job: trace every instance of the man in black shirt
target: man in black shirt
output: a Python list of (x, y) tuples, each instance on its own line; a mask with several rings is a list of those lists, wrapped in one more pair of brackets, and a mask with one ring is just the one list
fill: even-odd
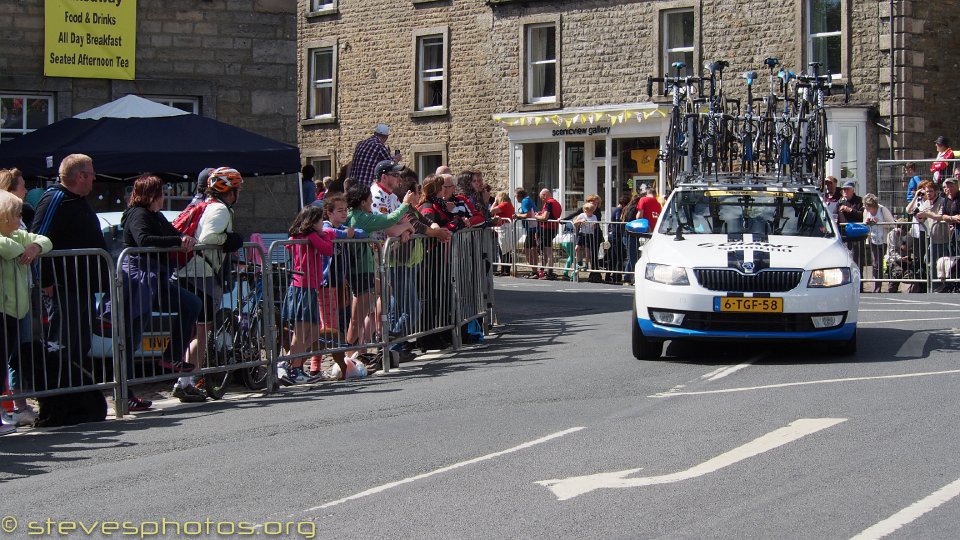
[[(94, 300), (94, 293), (107, 290), (109, 272), (105, 261), (98, 255), (72, 255), (41, 259), (40, 287), (44, 295), (49, 299), (50, 331), (49, 339), (58, 343), (65, 358), (94, 376), (95, 382), (104, 382), (105, 374), (102, 361), (92, 363), (86, 358), (90, 350)], [(92, 248), (107, 250), (96, 213), (85, 198), (92, 190), (95, 173), (91, 157), (81, 154), (73, 154), (64, 158), (59, 167), (60, 183), (47, 189), (38, 203), (31, 231), (49, 237), (55, 250)], [(70, 380), (68, 386), (80, 386), (82, 381)]]
[(941, 220), (950, 224), (951, 234), (948, 243), (948, 252), (949, 256), (958, 256), (957, 241), (960, 236), (960, 200), (958, 188), (958, 181), (960, 181), (960, 169), (956, 169), (954, 175), (945, 178), (943, 185), (944, 198), (942, 205), (942, 216)]

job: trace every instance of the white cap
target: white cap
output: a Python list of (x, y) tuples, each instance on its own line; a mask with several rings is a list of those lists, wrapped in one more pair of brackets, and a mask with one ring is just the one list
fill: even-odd
[(382, 124), (377, 124), (374, 131), (375, 134), (387, 136), (389, 135), (389, 126), (385, 124), (381, 123)]

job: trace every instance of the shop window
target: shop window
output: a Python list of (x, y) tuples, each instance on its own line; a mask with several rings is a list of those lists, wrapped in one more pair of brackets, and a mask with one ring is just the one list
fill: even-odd
[(7, 141), (51, 124), (54, 120), (53, 109), (53, 98), (49, 96), (8, 94), (0, 94), (0, 140)]
[(336, 64), (335, 47), (327, 46), (309, 50), (309, 78), (310, 86), (308, 94), (308, 118), (330, 118), (334, 116), (335, 96), (335, 78)]
[(844, 70), (842, 49), (843, 51), (844, 14), (841, 0), (806, 0), (805, 4), (806, 8), (805, 19), (807, 24), (805, 31), (806, 63), (817, 62), (821, 63), (820, 73), (824, 74), (829, 71), (835, 78), (840, 78)]
[(557, 25), (553, 23), (533, 24), (526, 26), (525, 39), (525, 50), (526, 82), (525, 97), (527, 103), (544, 103), (557, 101), (558, 61)]
[(149, 100), (193, 114), (200, 114), (200, 100), (197, 98), (188, 97), (154, 96), (144, 96)]
[(541, 189), (546, 188), (551, 190), (555, 198), (560, 198), (559, 185), (559, 164), (560, 146), (559, 142), (546, 142), (542, 143), (528, 143), (521, 145), (523, 159), (521, 172), (522, 178), (517, 182), (518, 186), (523, 187), (532, 198), (537, 200)]
[(680, 75), (695, 75), (697, 72), (694, 65), (695, 18), (693, 9), (662, 11), (661, 29), (662, 33), (662, 57), (663, 61), (662, 68), (664, 74), (673, 75), (677, 74), (670, 66), (676, 62), (684, 62), (687, 67)]
[(444, 33), (416, 36), (416, 60), (417, 64), (416, 73), (416, 110), (421, 111), (446, 109), (446, 87), (447, 59)]

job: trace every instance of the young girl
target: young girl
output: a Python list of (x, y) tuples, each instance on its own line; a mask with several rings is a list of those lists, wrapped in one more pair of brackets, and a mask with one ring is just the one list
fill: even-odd
[[(333, 257), (322, 256), (323, 276), (319, 296), (320, 332), (330, 339), (337, 339), (341, 338), (340, 307), (341, 288), (345, 287), (345, 274), (346, 270), (343, 252), (344, 243), (333, 243)], [(333, 239), (367, 238), (364, 230), (344, 226), (348, 216), (347, 202), (343, 193), (333, 193), (325, 198), (324, 211), (326, 219), (323, 224), (324, 234)], [(343, 352), (335, 352), (330, 354), (340, 368), (340, 378), (344, 379), (347, 373)], [(320, 374), (320, 356), (313, 356), (309, 365), (310, 374)]]
[(325, 281), (323, 257), (331, 257), (334, 251), (332, 241), (335, 236), (332, 232), (325, 232), (323, 226), (323, 210), (312, 205), (304, 207), (294, 220), (288, 232), (291, 240), (305, 240), (305, 243), (289, 244), (285, 247), (292, 253), (293, 267), (293, 276), (283, 303), (283, 318), (294, 326), (290, 344), (290, 354), (292, 358), (285, 376), (280, 381), (289, 384), (307, 382), (310, 378), (303, 371), (305, 354), (319, 338), (320, 310), (319, 292)]
[(584, 253), (589, 261), (591, 270), (597, 270), (595, 260), (596, 246), (594, 229), (598, 220), (594, 213), (596, 207), (592, 202), (588, 202), (583, 205), (583, 212), (576, 217), (573, 221), (574, 225), (578, 228), (575, 251), (577, 260), (578, 267), (584, 268)]
[[(30, 304), (29, 287), (30, 265), (36, 260), (37, 256), (52, 250), (52, 243), (47, 237), (31, 233), (19, 228), (23, 202), (15, 195), (6, 191), (0, 191), (0, 288), (2, 300), (0, 307), (3, 323), (3, 361), (0, 365), (2, 375), (6, 380), (8, 374), (7, 363), (14, 365), (15, 371), (21, 370), (19, 359), (21, 320), (28, 316)], [(0, 423), (0, 435), (15, 431), (15, 425)], [(28, 408), (26, 402), (23, 398), (14, 400), (15, 408), (20, 409)], [(16, 392), (21, 389), (23, 374), (13, 380), (21, 382), (10, 389)]]

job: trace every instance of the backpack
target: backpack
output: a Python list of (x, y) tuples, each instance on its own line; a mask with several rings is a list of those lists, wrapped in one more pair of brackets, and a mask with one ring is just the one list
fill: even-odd
[[(205, 208), (211, 203), (205, 200), (187, 207), (176, 217), (172, 224), (175, 229), (182, 234), (187, 236), (194, 237)], [(192, 257), (194, 253), (188, 253), (179, 251), (170, 254), (170, 262), (179, 267), (185, 265)]]

